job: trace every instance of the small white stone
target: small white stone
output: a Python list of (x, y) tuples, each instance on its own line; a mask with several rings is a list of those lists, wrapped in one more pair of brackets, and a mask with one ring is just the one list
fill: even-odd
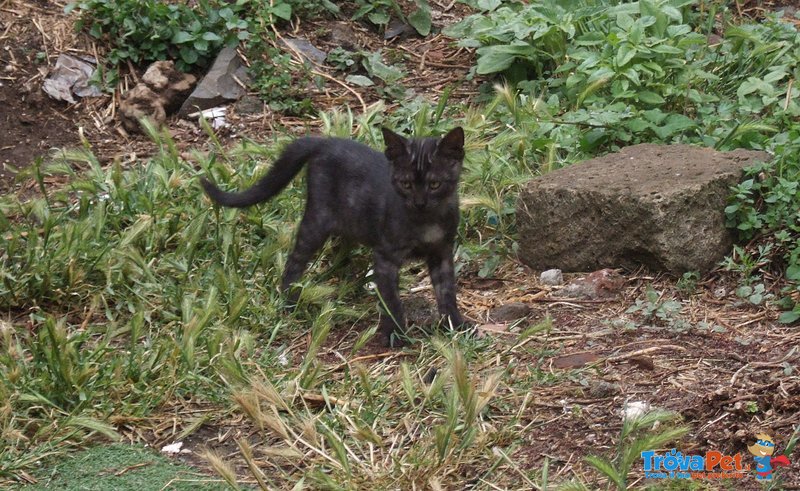
[(541, 273), (540, 278), (540, 282), (545, 285), (550, 286), (557, 286), (563, 284), (563, 277), (561, 269), (551, 269)]

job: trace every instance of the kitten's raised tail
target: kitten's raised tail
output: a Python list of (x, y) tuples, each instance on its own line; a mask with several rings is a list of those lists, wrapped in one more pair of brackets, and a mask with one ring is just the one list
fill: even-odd
[(324, 139), (313, 137), (305, 137), (297, 140), (287, 146), (265, 176), (260, 179), (255, 185), (244, 191), (236, 193), (223, 191), (207, 179), (201, 177), (201, 183), (207, 195), (216, 203), (223, 206), (240, 208), (249, 206), (269, 200), (287, 186), (292, 179), (299, 173), (305, 163), (316, 153)]

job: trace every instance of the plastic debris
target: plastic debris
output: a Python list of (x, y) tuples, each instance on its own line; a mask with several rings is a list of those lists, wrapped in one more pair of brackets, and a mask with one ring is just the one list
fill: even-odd
[(66, 54), (62, 54), (58, 58), (48, 77), (44, 82), (42, 88), (49, 96), (57, 100), (62, 100), (74, 104), (77, 100), (72, 96), (85, 97), (97, 97), (103, 94), (99, 89), (89, 83), (97, 69), (92, 64)]

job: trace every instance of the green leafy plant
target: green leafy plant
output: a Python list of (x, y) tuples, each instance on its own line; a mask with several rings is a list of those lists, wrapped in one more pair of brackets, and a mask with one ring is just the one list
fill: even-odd
[(332, 66), (339, 71), (348, 72), (355, 68), (358, 68), (358, 63), (362, 57), (361, 53), (351, 51), (344, 49), (341, 47), (336, 47), (328, 52), (326, 63)]
[[(767, 162), (751, 169), (743, 182), (734, 188), (727, 211), (728, 225), (738, 230), (741, 239), (757, 241), (752, 247), (737, 249), (725, 265), (741, 272), (747, 285), (770, 269), (796, 285), (800, 279), (800, 253), (796, 212), (800, 205), (800, 190), (797, 185), (800, 168), (800, 127), (796, 122), (800, 107), (793, 82), (800, 71), (800, 37), (795, 26), (775, 14), (766, 14), (761, 23), (741, 22), (720, 5), (694, 9), (694, 2), (681, 0), (647, 0), (633, 3), (593, 2), (577, 0), (552, 0), (545, 2), (482, 0), (469, 3), (480, 12), (448, 28), (446, 33), (459, 39), (459, 45), (477, 49), (476, 73), (504, 79), (510, 91), (487, 106), (515, 132), (503, 132), (493, 141), (497, 145), (507, 137), (510, 144), (499, 158), (516, 158), (515, 153), (548, 163), (539, 169), (544, 170), (639, 142), (687, 142), (726, 150), (741, 147), (768, 151)], [(795, 307), (798, 290), (795, 286), (784, 292), (782, 307), (793, 309), (780, 317), (784, 323), (800, 320), (800, 307)]]
[(371, 77), (379, 79), (384, 83), (379, 92), (394, 98), (402, 98), (405, 93), (405, 89), (399, 82), (406, 74), (402, 69), (392, 64), (388, 64), (384, 61), (383, 54), (380, 50), (375, 52), (363, 55), (362, 62), (363, 66)]
[(201, 0), (194, 9), (183, 3), (169, 3), (152, 0), (86, 0), (68, 4), (66, 11), (78, 10), (79, 16), (76, 29), (86, 29), (91, 36), (108, 42), (112, 48), (105, 59), (113, 67), (125, 62), (141, 63), (165, 59), (175, 59), (179, 68), (186, 71), (195, 66), (204, 66), (221, 46), (227, 43), (234, 43), (249, 36), (247, 21), (240, 17), (245, 4), (245, 0), (234, 3)]
[(303, 87), (312, 81), (305, 66), (293, 62), (291, 55), (272, 46), (265, 46), (261, 43), (252, 43), (249, 51), (251, 60), (250, 73), (254, 81), (253, 85), (258, 91), (261, 98), (267, 102), (272, 110), (289, 115), (299, 115), (309, 113), (313, 108), (312, 102)]
[(664, 325), (675, 331), (684, 331), (688, 330), (693, 326), (680, 315), (683, 306), (679, 301), (672, 299), (662, 299), (662, 294), (649, 286), (646, 290), (644, 299), (637, 299), (636, 302), (625, 311), (628, 315), (635, 313), (641, 315), (644, 321)]
[(692, 294), (696, 291), (698, 283), (701, 277), (699, 272), (693, 271), (689, 271), (682, 274), (681, 278), (677, 281), (676, 286), (680, 291), (686, 294)]
[(772, 298), (773, 294), (767, 293), (766, 286), (762, 283), (751, 285), (742, 285), (736, 289), (736, 295), (741, 298), (746, 300), (754, 305), (760, 305)]
[(393, 14), (402, 21), (407, 22), (422, 36), (427, 36), (431, 31), (432, 23), (430, 9), (427, 0), (415, 0), (415, 10), (406, 17), (396, 0), (356, 0), (357, 9), (351, 18), (355, 20), (366, 18), (373, 24), (382, 28), (387, 26)]

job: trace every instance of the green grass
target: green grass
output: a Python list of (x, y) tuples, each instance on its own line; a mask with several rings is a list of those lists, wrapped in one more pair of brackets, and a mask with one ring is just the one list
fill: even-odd
[(152, 450), (137, 446), (117, 444), (97, 446), (71, 456), (62, 456), (51, 460), (42, 472), (37, 473), (38, 483), (24, 488), (31, 491), (56, 489), (64, 491), (102, 491), (113, 490), (117, 491), (166, 490), (221, 490), (229, 488), (220, 479), (213, 476), (199, 474), (196, 469), (176, 463)]

